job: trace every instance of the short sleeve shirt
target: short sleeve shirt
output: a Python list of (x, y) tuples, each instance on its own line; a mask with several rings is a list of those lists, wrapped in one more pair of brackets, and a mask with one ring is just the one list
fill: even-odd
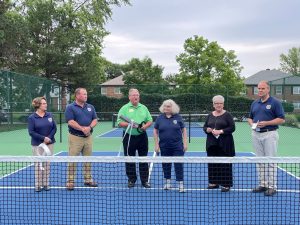
[[(275, 98), (271, 96), (266, 100), (268, 101), (263, 102), (259, 99), (254, 101), (251, 106), (249, 118), (251, 118), (255, 123), (259, 121), (270, 121), (276, 118), (279, 118), (284, 119), (285, 117), (284, 110), (281, 103)], [(275, 125), (271, 126), (267, 126), (264, 128), (269, 129), (278, 129), (278, 125)]]
[[(87, 103), (86, 102), (82, 108), (80, 105), (78, 105), (74, 100), (74, 102), (66, 106), (65, 115), (66, 122), (73, 120), (77, 122), (80, 126), (89, 126), (94, 119), (97, 119), (97, 117), (95, 109), (93, 105)], [(70, 133), (77, 135), (84, 136), (84, 133), (81, 131), (75, 129), (70, 126), (68, 126), (69, 132)]]
[(160, 148), (173, 149), (182, 149), (183, 145), (182, 129), (185, 128), (185, 125), (182, 118), (179, 114), (175, 114), (168, 118), (165, 114), (161, 114), (156, 120), (155, 123), (154, 128), (158, 130)]
[[(125, 105), (119, 110), (118, 115), (117, 124), (119, 125), (122, 120), (121, 118), (120, 120), (120, 115), (125, 116), (137, 123), (140, 124), (143, 122), (147, 123), (147, 122), (151, 121), (152, 122), (153, 120), (149, 111), (147, 107), (139, 102), (137, 106), (135, 106), (130, 102)], [(136, 128), (134, 128), (129, 130), (128, 129), (127, 133), (131, 133), (131, 135), (140, 135)], [(123, 129), (126, 130), (126, 128)]]

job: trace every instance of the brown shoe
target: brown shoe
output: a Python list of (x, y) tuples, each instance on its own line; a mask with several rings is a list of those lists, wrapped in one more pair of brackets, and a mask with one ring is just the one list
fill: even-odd
[(66, 189), (70, 191), (74, 190), (74, 183), (72, 182), (68, 182), (66, 185)]
[(90, 187), (98, 187), (98, 185), (95, 181), (91, 181), (89, 182), (84, 182), (84, 185)]

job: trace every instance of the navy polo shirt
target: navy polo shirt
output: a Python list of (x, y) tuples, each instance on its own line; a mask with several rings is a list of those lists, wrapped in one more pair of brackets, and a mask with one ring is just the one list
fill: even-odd
[[(74, 100), (74, 102), (66, 106), (65, 115), (66, 122), (73, 120), (77, 122), (80, 126), (90, 126), (91, 122), (95, 119), (97, 119), (97, 117), (95, 109), (93, 105), (87, 103), (86, 102), (82, 108), (80, 105), (78, 105)], [(75, 129), (68, 125), (69, 133), (81, 136), (84, 136), (84, 133), (81, 131)]]
[(51, 139), (52, 143), (55, 143), (55, 139), (54, 136), (56, 132), (57, 129), (56, 124), (51, 113), (48, 112), (47, 111), (43, 117), (41, 117), (36, 113), (31, 114), (28, 118), (28, 130), (29, 134), (31, 137), (31, 145), (36, 146), (44, 142), (44, 138), (47, 137)]
[(159, 138), (159, 144), (160, 148), (164, 148), (171, 149), (169, 148), (176, 149), (182, 149), (183, 147), (183, 143), (182, 130), (185, 126), (181, 116), (178, 114), (173, 115), (169, 118), (167, 118), (165, 114), (160, 114), (162, 115), (159, 115), (155, 122), (154, 128), (158, 130)]
[[(251, 118), (253, 121), (255, 123), (259, 121), (269, 121), (278, 118), (284, 119), (285, 117), (284, 111), (281, 102), (275, 98), (270, 96), (267, 100), (266, 102), (262, 102), (261, 99), (256, 100), (253, 102), (251, 106), (249, 118)], [(267, 126), (263, 129), (278, 129), (278, 125), (273, 125), (275, 126)]]

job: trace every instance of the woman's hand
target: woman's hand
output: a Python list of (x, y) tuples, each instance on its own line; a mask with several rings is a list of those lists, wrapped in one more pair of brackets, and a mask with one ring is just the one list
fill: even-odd
[(206, 132), (208, 133), (210, 133), (214, 130), (212, 128), (208, 127), (207, 126)]

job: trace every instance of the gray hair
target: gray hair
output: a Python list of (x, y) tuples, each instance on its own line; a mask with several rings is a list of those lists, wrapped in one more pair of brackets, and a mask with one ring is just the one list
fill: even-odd
[(169, 105), (171, 106), (171, 110), (172, 114), (176, 114), (179, 113), (180, 109), (180, 108), (172, 99), (168, 99), (166, 100), (162, 103), (162, 104), (159, 109), (159, 110), (162, 114), (164, 111), (164, 106)]
[(129, 94), (130, 96), (132, 92), (138, 92), (139, 93), (138, 89), (134, 88), (130, 88), (129, 90)]
[(216, 101), (220, 101), (222, 103), (226, 102), (225, 101), (224, 97), (221, 95), (217, 95), (213, 97), (212, 102), (215, 103)]

